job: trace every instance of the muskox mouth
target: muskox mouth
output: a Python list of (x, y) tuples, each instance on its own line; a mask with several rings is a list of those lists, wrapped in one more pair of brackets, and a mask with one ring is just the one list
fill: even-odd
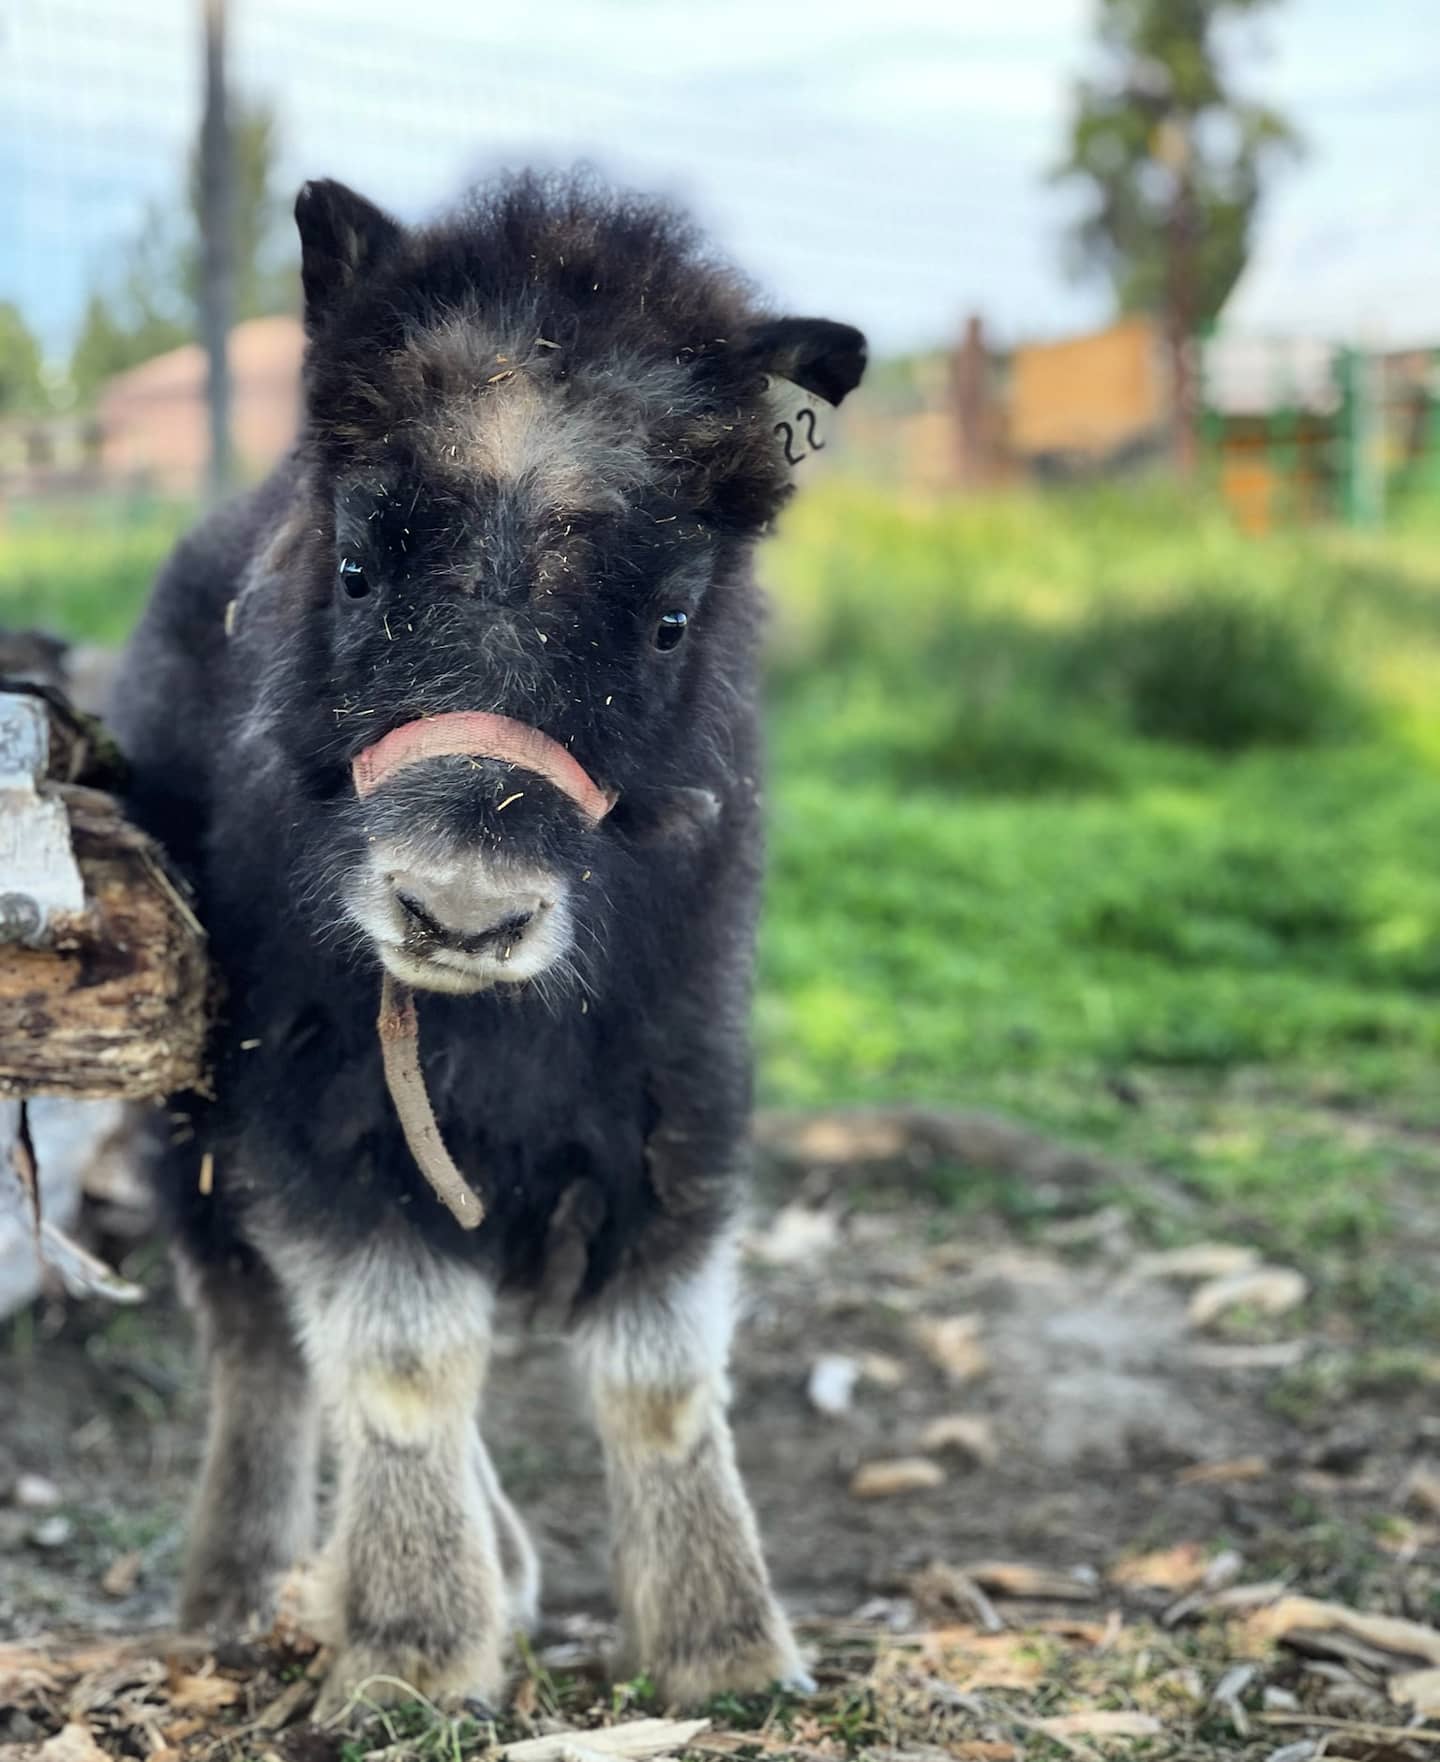
[(347, 914), (369, 938), (391, 976), (415, 988), (462, 994), (533, 981), (565, 961), (573, 943), (573, 921), (568, 886), (553, 873), (474, 851), (445, 860), (422, 859), (388, 841), (373, 843), (348, 892)]

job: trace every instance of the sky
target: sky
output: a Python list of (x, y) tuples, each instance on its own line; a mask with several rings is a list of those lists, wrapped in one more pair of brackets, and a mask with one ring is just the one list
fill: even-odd
[[(1067, 278), (1062, 233), (1077, 199), (1045, 178), (1061, 154), (1072, 80), (1087, 59), (1091, 0), (555, 0), (503, 9), (478, 0), (230, 0), (233, 85), (279, 111), (283, 182), (337, 175), (408, 218), (434, 211), (468, 181), (500, 166), (591, 161), (613, 176), (682, 198), (777, 304), (861, 323), (882, 353), (947, 342), (973, 310), (1003, 342), (1082, 329), (1108, 312), (1106, 289)], [(1304, 162), (1278, 179), (1235, 313), (1250, 327), (1407, 339), (1417, 326), (1440, 338), (1440, 0), (1283, 0), (1239, 33), (1234, 52), (1246, 86), (1286, 110), (1310, 144)], [(88, 289), (108, 273), (151, 202), (177, 205), (198, 112), (198, 0), (0, 0), (0, 299), (17, 299), (53, 358), (69, 348)]]

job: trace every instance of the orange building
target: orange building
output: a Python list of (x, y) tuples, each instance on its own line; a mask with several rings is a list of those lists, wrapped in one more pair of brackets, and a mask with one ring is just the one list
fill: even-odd
[(1165, 447), (1172, 423), (1169, 373), (1158, 325), (1147, 317), (1127, 317), (1098, 332), (1052, 342), (1024, 345), (1013, 352), (1009, 389), (1008, 436), (1010, 448), (1029, 470), (1043, 476), (1083, 473), (1136, 461)]
[[(99, 461), (104, 479), (139, 485), (168, 495), (189, 496), (199, 493), (205, 479), (209, 450), (205, 355), (199, 344), (188, 344), (143, 363), (109, 381), (98, 399)], [(235, 453), (241, 474), (259, 478), (283, 453), (296, 435), (300, 411), (300, 377), (304, 338), (300, 321), (288, 315), (247, 320), (230, 332), (229, 353), (232, 394), (231, 422)]]

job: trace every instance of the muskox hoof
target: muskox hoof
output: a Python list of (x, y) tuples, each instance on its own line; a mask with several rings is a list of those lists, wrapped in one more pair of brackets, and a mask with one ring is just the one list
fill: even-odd
[(208, 1572), (202, 1576), (187, 1577), (181, 1596), (180, 1625), (184, 1631), (229, 1640), (253, 1637), (268, 1632), (275, 1619), (284, 1575), (278, 1571), (261, 1573), (239, 1569)]
[(501, 1702), (504, 1686), (504, 1666), (494, 1648), (477, 1647), (437, 1665), (411, 1655), (400, 1657), (366, 1646), (348, 1645), (338, 1652), (325, 1679), (312, 1716), (315, 1723), (341, 1725), (361, 1722), (376, 1709), (423, 1697), (443, 1712), (474, 1714), (475, 1707), (492, 1708)]
[(671, 1661), (656, 1661), (650, 1669), (661, 1699), (669, 1706), (700, 1707), (719, 1694), (759, 1694), (779, 1689), (796, 1694), (812, 1694), (818, 1686), (804, 1666), (782, 1620), (781, 1632), (763, 1641), (738, 1637), (734, 1646), (718, 1645), (708, 1652)]

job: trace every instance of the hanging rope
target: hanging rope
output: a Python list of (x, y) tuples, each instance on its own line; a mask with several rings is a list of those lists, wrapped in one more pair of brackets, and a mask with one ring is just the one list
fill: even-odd
[(485, 1216), (483, 1203), (456, 1166), (441, 1136), (425, 1085), (420, 1061), (418, 1020), (413, 991), (386, 972), (383, 979), (378, 1027), (387, 1086), (408, 1145), (416, 1163), (438, 1197), (465, 1230), (477, 1229)]

